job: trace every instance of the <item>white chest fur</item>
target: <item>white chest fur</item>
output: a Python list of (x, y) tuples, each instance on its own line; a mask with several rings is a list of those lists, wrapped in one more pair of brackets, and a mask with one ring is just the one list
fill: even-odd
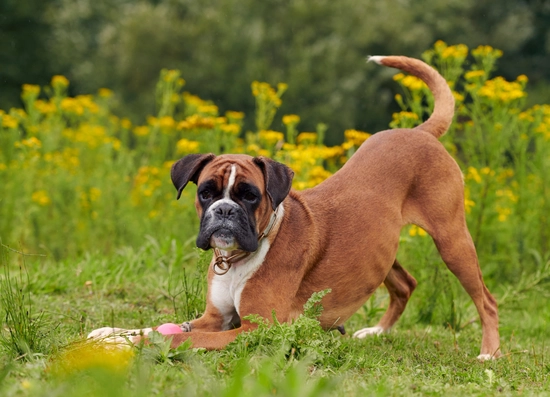
[(210, 287), (209, 295), (211, 303), (218, 309), (223, 317), (223, 329), (227, 330), (232, 328), (232, 321), (235, 315), (241, 315), (239, 310), (241, 295), (246, 283), (250, 278), (262, 264), (269, 249), (270, 245), (269, 240), (265, 239), (260, 242), (260, 248), (254, 253), (240, 262), (233, 265), (227, 273), (223, 275), (214, 275)]

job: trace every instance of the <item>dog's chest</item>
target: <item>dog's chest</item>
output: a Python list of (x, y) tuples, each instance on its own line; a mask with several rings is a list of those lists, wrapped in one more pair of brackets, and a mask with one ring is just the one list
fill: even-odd
[(223, 329), (231, 329), (233, 320), (235, 315), (240, 316), (240, 305), (242, 292), (247, 282), (250, 278), (262, 264), (269, 249), (270, 244), (266, 239), (261, 242), (258, 250), (250, 256), (242, 263), (238, 263), (232, 266), (226, 274), (213, 276), (210, 287), (210, 301), (219, 311), (223, 318)]

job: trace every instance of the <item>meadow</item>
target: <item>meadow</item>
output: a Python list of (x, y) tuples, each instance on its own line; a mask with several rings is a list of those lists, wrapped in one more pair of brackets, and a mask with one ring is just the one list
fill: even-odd
[[(550, 105), (526, 106), (528, 77), (523, 75), (512, 81), (491, 74), (502, 52), (486, 45), (473, 49), (438, 42), (422, 56), (445, 76), (457, 100), (455, 122), (441, 141), (463, 169), (465, 185), (465, 209), (486, 284), (499, 302), (502, 359), (479, 364), (480, 326), (472, 302), (442, 262), (429, 235), (414, 225), (402, 230), (398, 260), (420, 282), (402, 318), (390, 334), (357, 341), (348, 335), (368, 324), (375, 324), (389, 302), (383, 286), (346, 324), (347, 335), (322, 331), (317, 322), (319, 296), (313, 296), (303, 316), (291, 324), (266, 325), (258, 318), (259, 330), (242, 335), (223, 351), (209, 352), (184, 345), (174, 351), (156, 334), (151, 346), (122, 351), (83, 341), (89, 330), (109, 325), (134, 329), (168, 322), (177, 323), (200, 316), (205, 300), (205, 277), (210, 255), (193, 247), (198, 222), (193, 205), (195, 189), (189, 185), (178, 202), (168, 173), (172, 163), (185, 154), (203, 152), (265, 155), (289, 165), (295, 172), (294, 189), (308, 189), (336, 172), (371, 134), (349, 128), (341, 145), (328, 147), (323, 144), (328, 126), (319, 122), (316, 131), (301, 131), (299, 114), (278, 115), (287, 85), (252, 82), (251, 89), (257, 105), (254, 116), (232, 111), (221, 115), (213, 103), (184, 91), (185, 82), (178, 70), (162, 70), (156, 89), (157, 113), (140, 126), (110, 111), (118, 97), (106, 88), (92, 95), (68, 96), (69, 80), (55, 75), (48, 87), (22, 86), (23, 109), (0, 110), (0, 294), (2, 326), (0, 333), (0, 395), (12, 396), (209, 395), (235, 396), (250, 395), (314, 396), (333, 395), (550, 395), (550, 259)], [(394, 113), (390, 128), (419, 125), (431, 111), (433, 98), (419, 79), (387, 70), (403, 91), (394, 98), (402, 111)], [(243, 131), (244, 117), (255, 117), (255, 131)]]

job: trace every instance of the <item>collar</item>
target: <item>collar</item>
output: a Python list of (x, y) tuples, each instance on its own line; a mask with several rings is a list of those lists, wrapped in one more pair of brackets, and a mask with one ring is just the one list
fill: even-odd
[[(218, 248), (214, 248), (214, 256), (215, 258), (212, 267), (213, 270), (216, 275), (223, 275), (227, 273), (230, 269), (233, 264), (249, 256), (251, 252), (240, 250), (235, 250), (236, 253), (230, 256), (225, 256)], [(270, 220), (267, 226), (263, 232), (258, 236), (258, 243), (260, 244), (263, 239), (267, 237), (272, 230), (278, 215), (279, 205), (274, 211), (271, 216)]]

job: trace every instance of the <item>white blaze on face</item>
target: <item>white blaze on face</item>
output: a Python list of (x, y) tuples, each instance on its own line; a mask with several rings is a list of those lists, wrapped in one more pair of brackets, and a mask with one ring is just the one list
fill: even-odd
[(230, 198), (230, 193), (235, 183), (237, 172), (236, 164), (232, 164), (231, 167), (230, 174), (228, 180), (227, 186), (223, 189), (223, 198), (217, 201), (210, 206), (207, 211), (212, 212), (220, 205), (226, 203), (236, 206), (238, 206), (238, 204)]
[(232, 189), (235, 182), (236, 176), (236, 168), (235, 164), (232, 164), (230, 174), (226, 188), (224, 190), (224, 199), (230, 200), (230, 195), (231, 189)]

